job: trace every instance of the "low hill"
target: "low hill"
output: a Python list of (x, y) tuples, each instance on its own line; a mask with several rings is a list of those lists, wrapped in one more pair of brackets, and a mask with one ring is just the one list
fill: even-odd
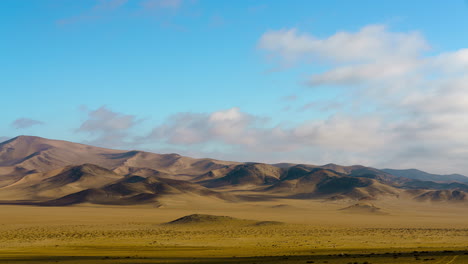
[(247, 220), (242, 220), (240, 219), (227, 216), (221, 216), (202, 214), (191, 214), (193, 215), (188, 215), (169, 222), (165, 224), (220, 224), (228, 222), (243, 222)]
[(232, 225), (251, 226), (255, 226), (259, 227), (263, 226), (280, 225), (284, 224), (282, 222), (274, 221), (260, 221), (241, 219), (228, 216), (222, 216), (203, 214), (191, 214), (193, 215), (188, 215), (169, 222), (164, 225), (207, 225), (211, 226), (222, 225)]

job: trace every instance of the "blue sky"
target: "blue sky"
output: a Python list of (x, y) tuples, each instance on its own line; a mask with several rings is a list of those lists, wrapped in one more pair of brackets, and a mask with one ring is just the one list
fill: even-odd
[(191, 0), (2, 0), (0, 6), (0, 89), (3, 99), (0, 132), (0, 139), (26, 134), (122, 149), (140, 149), (163, 153), (174, 152), (198, 157), (269, 162), (287, 161), (320, 164), (332, 162), (342, 164), (361, 164), (379, 167), (407, 168), (412, 167), (443, 173), (459, 172), (468, 174), (468, 132), (468, 125), (464, 119), (468, 111), (468, 89), (464, 83), (467, 78), (468, 6), (467, 1), (299, 1), (242, 0), (238, 1)]

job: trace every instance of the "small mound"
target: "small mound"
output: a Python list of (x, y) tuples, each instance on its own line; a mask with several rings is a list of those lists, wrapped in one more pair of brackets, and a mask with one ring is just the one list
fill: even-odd
[(261, 221), (254, 223), (254, 226), (272, 226), (281, 225), (285, 224), (283, 222), (275, 221)]
[(277, 205), (271, 206), (271, 208), (277, 208), (281, 209), (286, 208), (293, 208), (293, 206), (286, 204), (279, 204)]
[(283, 225), (283, 222), (273, 221), (259, 221), (242, 219), (226, 216), (220, 216), (204, 214), (193, 214), (185, 216), (164, 224), (165, 225), (186, 225), (188, 226), (193, 225), (197, 225), (222, 226), (228, 225), (243, 226), (254, 226), (259, 227), (268, 226)]
[(213, 224), (231, 222), (242, 222), (247, 221), (249, 220), (244, 220), (227, 216), (221, 216), (202, 214), (191, 214), (193, 215), (188, 215), (177, 219), (167, 223), (165, 224)]
[(374, 205), (370, 203), (357, 203), (355, 204), (338, 210), (351, 213), (380, 214), (387, 214), (380, 209), (382, 208), (377, 207)]

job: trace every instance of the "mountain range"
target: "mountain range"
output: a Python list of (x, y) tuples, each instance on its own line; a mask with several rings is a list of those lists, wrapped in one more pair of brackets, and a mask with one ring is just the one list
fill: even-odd
[(65, 206), (79, 204), (128, 205), (149, 204), (158, 207), (167, 205), (168, 200), (190, 201), (196, 199), (235, 202), (282, 199), (309, 199), (366, 201), (384, 198), (407, 199), (424, 202), (468, 202), (468, 177), (456, 174), (448, 175), (436, 175), (417, 170), (378, 169), (361, 165), (343, 166), (334, 164), (320, 165), (283, 163), (279, 164), (269, 164), (249, 162), (235, 162), (204, 158), (197, 159), (174, 154), (158, 154), (141, 151), (127, 151), (108, 149), (64, 141), (28, 136), (19, 136), (0, 144), (0, 204), (21, 204), (47, 206)]

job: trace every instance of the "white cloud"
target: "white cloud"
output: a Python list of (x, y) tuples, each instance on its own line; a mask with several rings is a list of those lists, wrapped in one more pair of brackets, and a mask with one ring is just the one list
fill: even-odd
[(389, 59), (415, 57), (419, 56), (421, 51), (427, 50), (429, 46), (421, 35), (416, 32), (403, 33), (389, 32), (385, 26), (381, 25), (372, 25), (362, 28), (360, 31), (352, 33), (346, 32), (339, 32), (325, 39), (319, 39), (312, 35), (305, 33), (299, 33), (296, 28), (285, 30), (269, 31), (262, 35), (257, 47), (265, 51), (289, 64), (301, 60), (329, 62), (332, 63), (349, 62), (353, 63), (372, 62), (383, 59)]
[(434, 57), (430, 63), (434, 70), (440, 70), (446, 73), (461, 73), (465, 75), (468, 70), (468, 48), (464, 48), (454, 52), (446, 52)]
[(411, 71), (416, 70), (421, 64), (422, 55), (429, 50), (429, 45), (419, 32), (390, 32), (385, 25), (369, 25), (356, 32), (339, 32), (327, 38), (320, 39), (306, 33), (299, 33), (297, 29), (282, 30), (266, 32), (259, 40), (258, 47), (268, 53), (270, 57), (276, 58), (286, 65), (292, 65), (298, 62), (302, 62), (318, 64), (330, 68), (324, 72), (313, 74), (307, 82), (310, 85), (314, 86), (326, 84), (335, 84), (340, 85), (357, 84), (371, 80), (375, 81), (407, 75)]
[(171, 116), (165, 123), (154, 128), (150, 135), (146, 138), (164, 141), (173, 144), (198, 144), (212, 141), (216, 141), (229, 144), (253, 144), (256, 132), (255, 127), (257, 124), (265, 122), (265, 120), (243, 112), (238, 108), (230, 108), (232, 109), (223, 110), (211, 113), (181, 113)]

